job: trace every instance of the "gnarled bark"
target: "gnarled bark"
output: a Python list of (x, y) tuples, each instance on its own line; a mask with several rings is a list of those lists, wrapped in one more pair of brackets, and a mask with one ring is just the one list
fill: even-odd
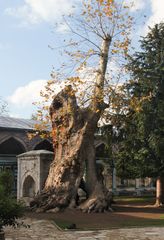
[[(88, 128), (88, 132), (85, 134), (90, 134), (90, 137), (88, 136), (85, 142), (86, 146), (85, 148), (86, 150), (86, 186), (88, 194), (88, 198), (85, 202), (80, 205), (80, 209), (84, 212), (89, 212), (87, 213), (94, 212), (98, 212), (111, 211), (111, 196), (109, 192), (104, 185), (102, 180), (99, 178), (96, 165), (95, 158), (94, 139), (94, 133), (89, 132)], [(92, 130), (89, 130), (93, 132), (93, 125), (95, 124), (92, 124)]]
[(81, 111), (77, 105), (75, 96), (70, 86), (68, 86), (58, 94), (54, 99), (51, 105), (50, 109), (50, 113), (52, 124), (52, 130), (53, 144), (55, 152), (55, 156), (50, 168), (49, 174), (47, 179), (45, 185), (44, 189), (41, 194), (37, 196), (31, 204), (31, 206), (35, 205), (37, 208), (41, 208), (44, 212), (50, 209), (59, 208), (63, 208), (67, 206), (76, 198), (77, 190), (84, 172), (84, 162), (83, 160), (85, 155), (84, 142), (84, 138), (86, 126), (85, 112)]
[(108, 209), (110, 202), (109, 194), (106, 188), (98, 180), (96, 171), (95, 154), (93, 145), (94, 143), (94, 134), (98, 116), (94, 113), (86, 109), (84, 110), (80, 109), (77, 105), (75, 96), (70, 86), (68, 86), (55, 97), (51, 105), (50, 112), (52, 123), (53, 143), (55, 151), (55, 156), (50, 168), (49, 174), (45, 184), (44, 190), (31, 202), (31, 206), (40, 210), (37, 211), (55, 211), (69, 206), (75, 203), (78, 188), (81, 180), (84, 174), (85, 162), (86, 161), (87, 176), (86, 177), (87, 190), (89, 198), (87, 200), (80, 208), (85, 212), (96, 211), (103, 211)]

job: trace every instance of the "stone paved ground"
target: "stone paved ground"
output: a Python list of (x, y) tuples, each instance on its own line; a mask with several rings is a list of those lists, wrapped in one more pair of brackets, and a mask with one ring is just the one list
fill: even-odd
[(5, 232), (6, 240), (164, 240), (164, 228), (156, 228), (158, 227), (150, 228), (142, 228), (120, 229), (92, 231), (60, 231), (51, 221), (47, 220), (36, 220), (28, 218), (25, 221), (26, 224), (30, 224), (31, 228), (25, 228), (23, 227), (16, 229), (9, 228), (9, 227), (5, 229)]

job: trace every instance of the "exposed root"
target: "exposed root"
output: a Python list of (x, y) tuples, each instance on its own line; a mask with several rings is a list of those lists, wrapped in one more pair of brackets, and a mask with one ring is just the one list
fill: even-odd
[(54, 192), (52, 194), (52, 191), (47, 192), (44, 191), (34, 198), (34, 200), (30, 202), (30, 206), (33, 211), (42, 212), (57, 212), (61, 210), (62, 210), (68, 206), (71, 201), (70, 196), (69, 194), (63, 194), (60, 192), (58, 192), (58, 194)]
[(111, 207), (111, 198), (106, 197), (102, 196), (94, 196), (96, 197), (91, 197), (88, 199), (78, 207), (83, 211), (81, 212), (90, 213), (96, 213), (109, 212), (107, 211), (111, 212), (113, 211)]
[[(54, 192), (52, 194), (52, 191), (47, 192), (43, 191), (42, 193), (35, 197), (35, 198), (30, 204), (30, 206), (33, 211), (40, 212), (51, 212), (55, 213), (63, 210), (68, 207), (71, 208), (76, 208), (76, 204), (75, 199), (69, 199), (70, 195), (68, 194), (63, 194), (58, 192), (58, 194)], [(107, 191), (106, 194), (92, 195), (77, 208), (83, 211), (81, 212), (88, 213), (94, 213), (111, 212), (113, 211), (111, 207), (112, 200), (111, 196)]]
[(164, 204), (162, 203), (156, 202), (153, 206), (157, 208), (164, 208)]

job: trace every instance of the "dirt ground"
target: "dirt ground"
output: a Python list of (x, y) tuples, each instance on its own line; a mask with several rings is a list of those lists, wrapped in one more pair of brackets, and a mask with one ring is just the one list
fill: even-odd
[(97, 213), (87, 214), (75, 209), (76, 210), (65, 210), (64, 212), (54, 213), (44, 213), (26, 212), (25, 217), (31, 217), (29, 218), (48, 220), (53, 220), (56, 224), (60, 226), (64, 223), (69, 224), (75, 224), (77, 229), (89, 230), (90, 229), (107, 229), (127, 227), (135, 227), (160, 226), (164, 227), (164, 208), (154, 208), (153, 204), (145, 205), (145, 203), (132, 203), (117, 201), (113, 206), (113, 212), (101, 213)]

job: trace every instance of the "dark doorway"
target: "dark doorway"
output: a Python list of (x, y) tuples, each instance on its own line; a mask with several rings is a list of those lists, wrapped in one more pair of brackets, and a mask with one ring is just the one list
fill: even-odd
[(42, 141), (38, 144), (35, 146), (34, 150), (45, 150), (52, 151), (53, 153), (54, 149), (53, 151), (53, 147), (52, 143), (47, 140), (44, 140)]
[(14, 155), (12, 154), (16, 155), (20, 154), (26, 151), (24, 147), (19, 141), (12, 137), (11, 137), (0, 144), (0, 154), (10, 154)]

